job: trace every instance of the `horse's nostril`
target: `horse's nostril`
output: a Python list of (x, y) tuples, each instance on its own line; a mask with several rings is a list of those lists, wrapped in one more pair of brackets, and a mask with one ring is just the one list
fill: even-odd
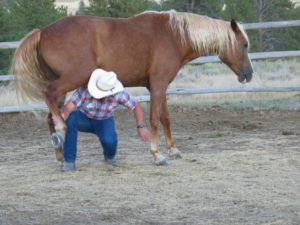
[(244, 83), (245, 79), (246, 79), (244, 75), (242, 74), (238, 77), (238, 81), (241, 83)]
[(250, 82), (252, 78), (252, 73), (245, 75), (247, 83), (248, 82)]

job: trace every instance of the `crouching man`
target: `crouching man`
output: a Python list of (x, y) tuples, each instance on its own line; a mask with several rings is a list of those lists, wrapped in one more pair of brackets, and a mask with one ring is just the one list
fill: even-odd
[(143, 112), (140, 105), (124, 88), (122, 84), (118, 81), (115, 73), (105, 71), (101, 69), (96, 69), (92, 74), (87, 87), (82, 87), (76, 90), (69, 101), (62, 107), (61, 112), (62, 116), (65, 120), (67, 125), (67, 130), (63, 146), (64, 152), (64, 159), (62, 171), (70, 171), (75, 169), (75, 164), (77, 153), (77, 141), (78, 131), (93, 133), (97, 135), (102, 145), (104, 158), (107, 164), (113, 166), (117, 166), (116, 157), (118, 140), (115, 125), (114, 116), (114, 112), (120, 104), (133, 110), (135, 115), (138, 134), (143, 141), (149, 141), (150, 137), (150, 132), (144, 127)]

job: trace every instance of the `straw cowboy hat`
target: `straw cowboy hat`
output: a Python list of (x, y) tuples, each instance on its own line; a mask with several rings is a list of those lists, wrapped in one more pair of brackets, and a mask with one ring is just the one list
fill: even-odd
[(92, 72), (90, 79), (88, 83), (88, 90), (89, 92), (94, 98), (99, 99), (115, 94), (124, 90), (124, 88), (120, 81), (117, 79), (117, 75), (113, 72), (109, 72), (102, 69), (97, 69)]

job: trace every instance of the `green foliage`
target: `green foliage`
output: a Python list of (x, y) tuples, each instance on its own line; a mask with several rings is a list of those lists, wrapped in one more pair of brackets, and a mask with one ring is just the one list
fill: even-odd
[(86, 8), (85, 14), (90, 15), (94, 15), (112, 17), (128, 17), (139, 13), (147, 9), (147, 5), (148, 1), (146, 0), (90, 0), (90, 6)]
[[(299, 26), (297, 27), (276, 29), (276, 34), (275, 32), (273, 33), (274, 37), (281, 41), (280, 42), (280, 43), (276, 45), (276, 50), (280, 50), (284, 51), (289, 50), (299, 50), (300, 42), (300, 28)], [(300, 7), (295, 8), (293, 4), (291, 5), (290, 5), (280, 12), (280, 19), (283, 20), (299, 20), (300, 16)]]
[(79, 7), (77, 11), (76, 10), (76, 15), (81, 16), (79, 15), (84, 15), (85, 13), (86, 7), (83, 1), (81, 0), (79, 4)]
[[(6, 37), (9, 32), (9, 24), (7, 23), (9, 16), (9, 15), (6, 2), (5, 1), (5, 5), (3, 1), (3, 4), (0, 4), (0, 41), (5, 41), (6, 39)], [(0, 74), (7, 74), (9, 68), (11, 52), (13, 51), (9, 50), (1, 50), (0, 53)]]
[(12, 25), (11, 29), (14, 36), (10, 37), (13, 39), (19, 39), (25, 35), (29, 31), (35, 28), (40, 28), (45, 26), (49, 24), (62, 17), (67, 15), (67, 9), (63, 7), (56, 8), (54, 4), (55, 0), (41, 0), (37, 1), (27, 0), (15, 0), (12, 4), (10, 8), (11, 16), (11, 25)]
[[(252, 42), (256, 43), (257, 45), (255, 49), (257, 51), (266, 51), (285, 50), (292, 49), (290, 43), (299, 42), (299, 41), (293, 38), (298, 35), (294, 33), (296, 32), (299, 36), (299, 29), (294, 27), (290, 28), (270, 29), (263, 29), (254, 31), (256, 35), (251, 37)], [(294, 19), (293, 14), (296, 9), (294, 4), (289, 0), (253, 0), (256, 10), (256, 16), (259, 21), (266, 21), (287, 20)], [(299, 47), (295, 47), (294, 50)], [(293, 48), (295, 45), (293, 43)], [(298, 18), (299, 20), (299, 13)]]
[(12, 49), (1, 49), (0, 52), (0, 75), (4, 74), (8, 74), (9, 72), (11, 59), (14, 52), (14, 50)]
[(256, 14), (256, 8), (252, 1), (236, 0), (225, 0), (224, 3), (221, 14), (221, 17), (226, 20), (229, 20), (234, 19), (238, 21), (243, 23), (252, 22), (258, 22)]
[(161, 11), (162, 10), (162, 6), (153, 0), (151, 0), (147, 2), (147, 10), (152, 10)]
[[(57, 8), (54, 4), (55, 0), (17, 0), (12, 1), (4, 0), (0, 0), (0, 41), (15, 41), (19, 40), (24, 36), (30, 31), (35, 28), (40, 28), (45, 26), (49, 24), (62, 17), (67, 15), (67, 7), (61, 7)], [(10, 61), (14, 51), (13, 49), (6, 49), (0, 51), (0, 74), (7, 74), (9, 69)]]
[(4, 41), (5, 39), (5, 37), (9, 31), (9, 24), (7, 23), (9, 16), (9, 12), (7, 8), (4, 4), (0, 4), (0, 41)]
[(218, 1), (204, 0), (171, 0), (167, 1), (164, 1), (162, 6), (164, 10), (174, 9), (177, 11), (191, 12), (194, 13), (205, 15), (212, 17), (217, 18), (220, 16), (224, 2), (223, 0)]

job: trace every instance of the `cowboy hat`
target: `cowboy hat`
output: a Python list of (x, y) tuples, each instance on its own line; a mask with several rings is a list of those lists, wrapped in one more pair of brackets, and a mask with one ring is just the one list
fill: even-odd
[(109, 72), (102, 69), (97, 69), (92, 72), (90, 79), (88, 83), (88, 90), (89, 92), (94, 98), (99, 99), (115, 94), (124, 90), (124, 88), (120, 81), (117, 79), (117, 75), (113, 72)]

